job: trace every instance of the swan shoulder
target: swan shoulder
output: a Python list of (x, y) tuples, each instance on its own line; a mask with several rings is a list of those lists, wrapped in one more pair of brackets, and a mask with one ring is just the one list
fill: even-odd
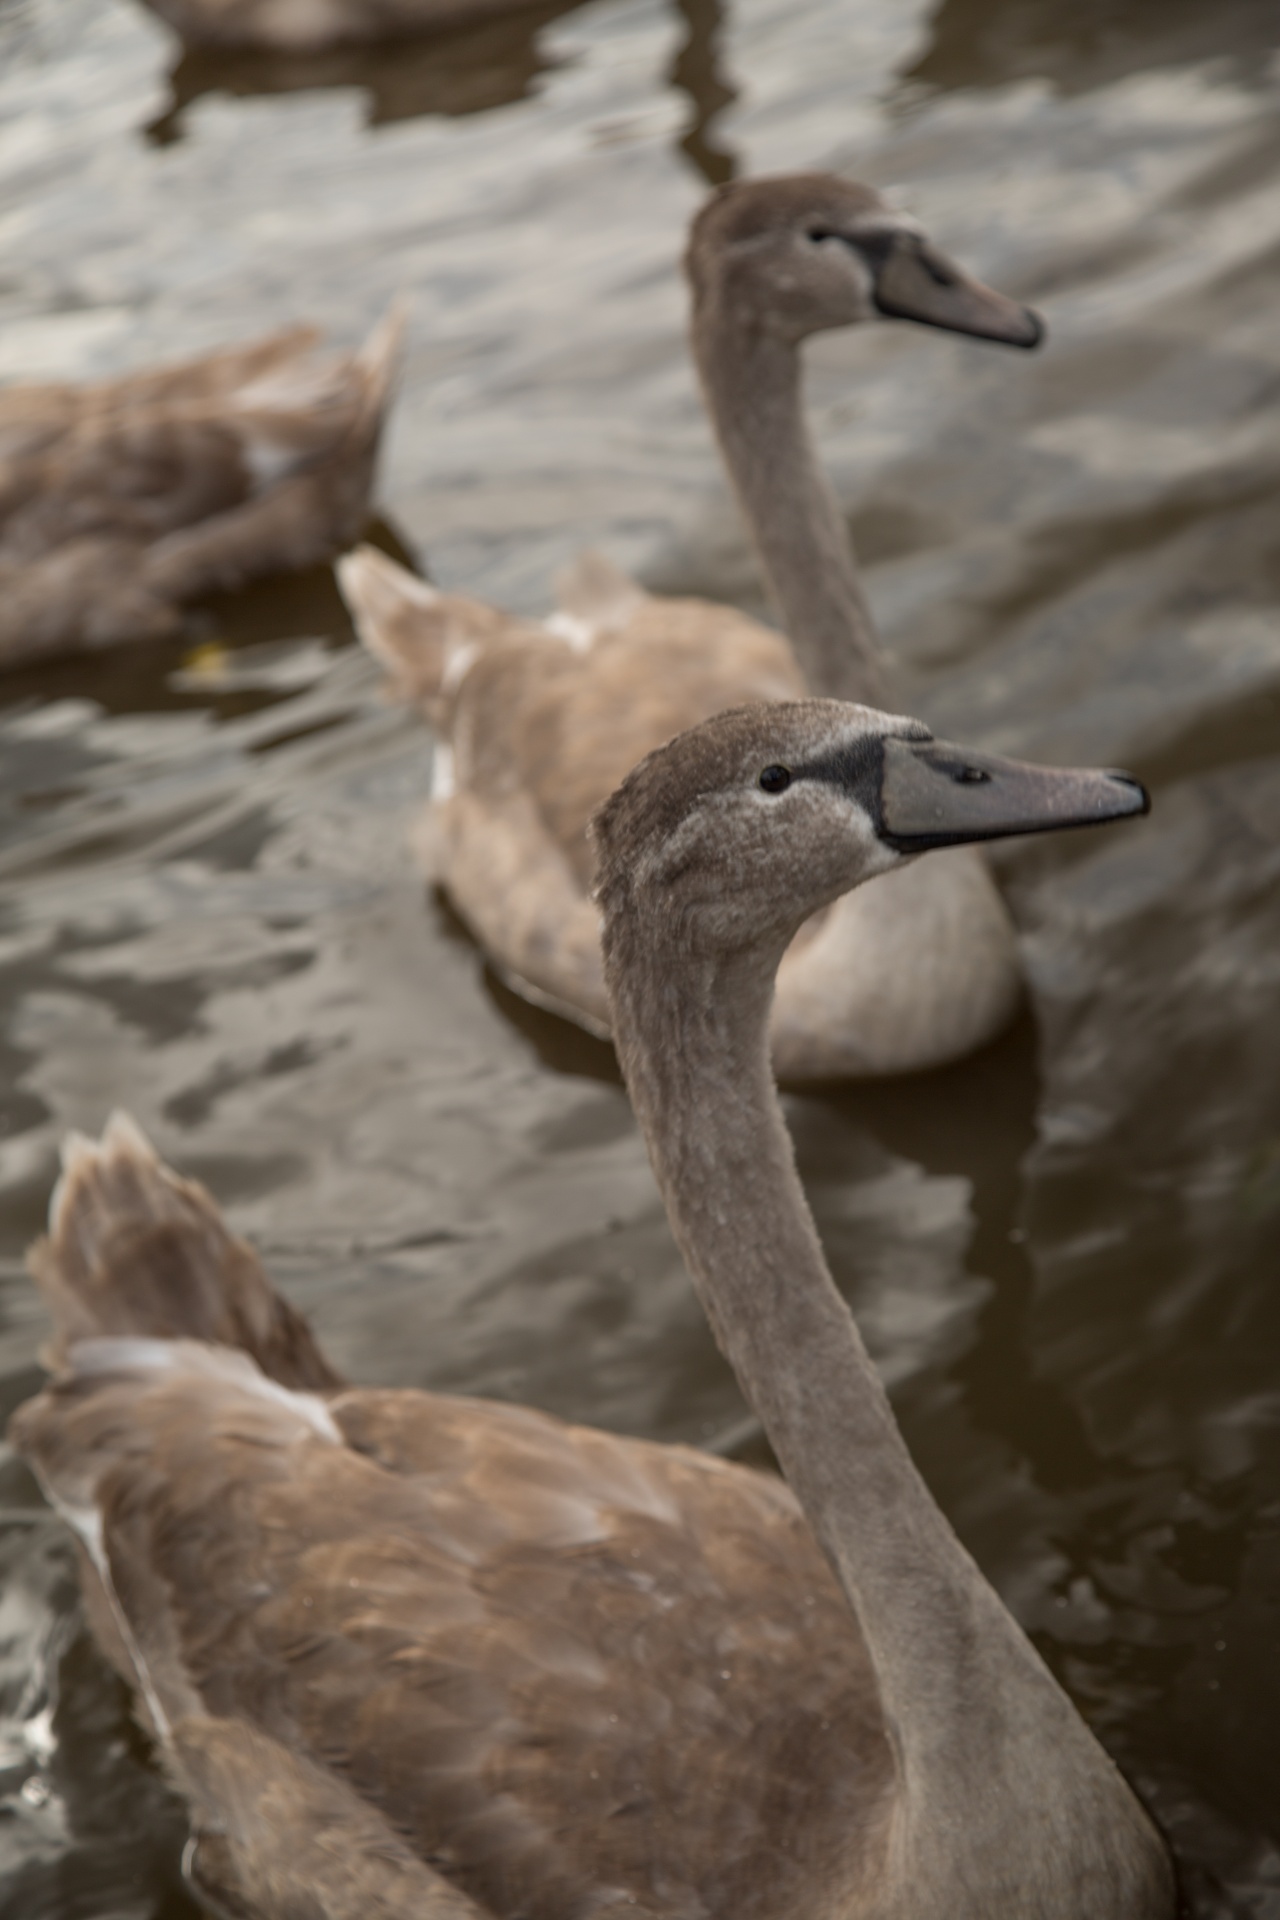
[(584, 890), (590, 887), (595, 865), (586, 831), (590, 818), (628, 771), (651, 750), (727, 706), (799, 697), (803, 686), (782, 638), (729, 608), (642, 596), (618, 626), (599, 631), (586, 651), (548, 631), (520, 637), (517, 644), (489, 650), (470, 672), (458, 698), (452, 730), (458, 786), (526, 794)]
[(643, 596), (619, 627), (601, 634), (586, 653), (544, 629), (509, 633), (474, 656), (448, 714), (452, 793), (432, 809), (415, 836), (419, 860), (441, 886), (513, 989), (603, 1035), (609, 1030), (597, 911), (591, 896), (595, 858), (586, 827), (599, 806), (635, 763), (679, 732), (731, 704), (792, 697), (799, 678), (780, 637), (730, 609)]
[(581, 624), (570, 634), (549, 623), (529, 623), (464, 596), (444, 594), (367, 545), (338, 562), (339, 583), (363, 642), (388, 672), (390, 691), (423, 709), (446, 751), (437, 768), (432, 803), (413, 836), (420, 866), (443, 890), (512, 988), (602, 1035), (608, 1030), (597, 912), (590, 895), (595, 865), (586, 827), (598, 807), (634, 764), (654, 748), (726, 706), (802, 696), (803, 684), (782, 636), (729, 607), (646, 595), (596, 556), (583, 561), (565, 591), (561, 619)]

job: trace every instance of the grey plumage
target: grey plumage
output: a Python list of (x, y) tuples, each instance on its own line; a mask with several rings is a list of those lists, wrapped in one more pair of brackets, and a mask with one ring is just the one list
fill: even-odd
[[(686, 263), (692, 298), (692, 343), (716, 432), (784, 620), (787, 639), (730, 608), (648, 595), (593, 555), (577, 565), (548, 624), (516, 620), (460, 595), (434, 593), (378, 553), (362, 548), (339, 564), (340, 580), (362, 639), (390, 671), (396, 692), (420, 706), (451, 755), (419, 841), (421, 859), (511, 986), (599, 1033), (609, 1029), (586, 827), (592, 812), (645, 753), (712, 714), (746, 702), (795, 700), (809, 692), (879, 702), (885, 675), (845, 529), (807, 433), (801, 398), (800, 348), (808, 335), (876, 318), (879, 282), (894, 274), (895, 314), (1028, 345), (1040, 328), (1026, 310), (966, 277), (872, 191), (828, 174), (753, 180), (720, 190), (693, 223)], [(874, 896), (846, 896), (803, 929), (781, 967), (772, 1024), (774, 1067), (785, 1079), (816, 1080), (920, 1070), (966, 1055), (1005, 1026), (1019, 1003), (1021, 979), (1013, 927), (981, 857), (965, 849), (882, 880)]]
[[(724, 713), (651, 756), (631, 773), (596, 821), (606, 958), (619, 1050), (673, 1225), (716, 1334), (763, 1419), (792, 1487), (698, 1454), (569, 1426), (533, 1411), (463, 1399), (342, 1387), (203, 1192), (166, 1171), (129, 1121), (114, 1120), (99, 1146), (73, 1141), (36, 1267), (57, 1318), (58, 1377), (14, 1418), (12, 1435), (81, 1539), (89, 1610), (103, 1644), (139, 1694), (200, 1835), (196, 1872), (229, 1908), (268, 1916), (429, 1913), (557, 1920), (622, 1906), (653, 1915), (874, 1920), (1170, 1920), (1169, 1864), (1153, 1827), (958, 1543), (915, 1472), (849, 1314), (826, 1272), (769, 1075), (766, 1036), (773, 971), (802, 917), (904, 856), (883, 838), (888, 752), (920, 751), (941, 812), (966, 788), (917, 723), (817, 700)], [(1142, 790), (1113, 776), (1013, 769), (1004, 831), (1139, 812)]]

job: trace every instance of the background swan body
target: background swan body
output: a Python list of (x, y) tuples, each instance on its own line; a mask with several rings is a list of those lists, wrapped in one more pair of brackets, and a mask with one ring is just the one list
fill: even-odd
[[(586, 821), (632, 764), (679, 731), (743, 701), (794, 699), (813, 692), (873, 702), (883, 697), (882, 665), (842, 519), (809, 443), (801, 405), (799, 347), (810, 333), (890, 314), (1029, 347), (1042, 333), (1033, 314), (966, 277), (871, 190), (822, 174), (758, 180), (720, 191), (693, 223), (687, 266), (693, 297), (693, 344), (716, 431), (782, 613), (788, 641), (730, 608), (649, 596), (596, 555), (585, 556), (560, 585), (560, 610), (544, 625), (517, 620), (459, 596), (441, 596), (367, 547), (340, 562), (340, 582), (361, 636), (404, 697), (421, 704), (448, 750), (422, 847), (424, 863), (513, 988), (598, 1032), (608, 1028)], [(772, 1027), (776, 1071), (792, 1080), (874, 1075), (933, 1067), (976, 1049), (1006, 1025), (1019, 1000), (1020, 978), (1013, 927), (980, 855), (966, 848), (840, 901), (802, 934), (781, 968)]]
[(832, 702), (800, 702), (722, 714), (641, 763), (599, 817), (605, 948), (620, 1053), (673, 1224), (717, 1336), (764, 1419), (792, 1486), (692, 1452), (591, 1432), (515, 1407), (417, 1393), (347, 1389), (203, 1192), (165, 1170), (129, 1121), (117, 1117), (99, 1145), (73, 1137), (34, 1268), (55, 1318), (54, 1382), (15, 1416), (12, 1434), (80, 1540), (88, 1606), (102, 1644), (133, 1685), (193, 1814), (196, 1884), (235, 1913), (557, 1919), (621, 1907), (655, 1915), (874, 1920), (1171, 1920), (1171, 1870), (1156, 1831), (953, 1536), (915, 1472), (856, 1331), (825, 1270), (768, 1070), (766, 1020), (772, 971), (803, 917), (921, 845), (1133, 814), (1146, 797), (1123, 777), (1029, 769), (941, 746), (919, 725)]
[(305, 52), (328, 47), (397, 39), (516, 11), (539, 0), (146, 0), (146, 4), (191, 47), (215, 47)]
[(168, 636), (180, 630), (182, 604), (212, 592), (237, 588), (261, 576), (323, 562), (357, 537), (365, 523), (381, 427), (398, 360), (404, 313), (394, 308), (357, 353), (319, 354), (315, 329), (299, 327), (181, 364), (90, 386), (30, 385), (0, 390), (0, 667), (66, 651)]
[[(521, 622), (462, 596), (440, 594), (373, 548), (362, 548), (338, 562), (339, 580), (364, 642), (388, 668), (397, 691), (422, 705), (439, 738), (432, 801), (415, 837), (421, 867), (445, 892), (503, 978), (521, 994), (604, 1036), (610, 1031), (597, 906), (590, 895), (596, 854), (585, 829), (596, 806), (645, 754), (685, 728), (743, 701), (786, 701), (805, 696), (805, 680), (784, 637), (728, 607), (649, 596), (596, 555), (587, 555), (561, 584), (562, 611), (544, 625)], [(786, 1080), (856, 1077), (931, 1067), (972, 1050), (1001, 1028), (1017, 1003), (1019, 980), (1008, 918), (983, 866), (963, 849), (926, 866), (906, 868), (840, 900), (804, 929), (781, 965), (772, 1019), (774, 1068)]]

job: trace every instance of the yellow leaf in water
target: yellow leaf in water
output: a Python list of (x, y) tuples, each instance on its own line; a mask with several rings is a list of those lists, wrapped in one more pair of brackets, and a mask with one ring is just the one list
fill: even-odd
[(226, 671), (231, 657), (230, 650), (218, 641), (207, 641), (193, 648), (183, 657), (182, 666), (185, 671), (205, 678), (216, 679), (223, 677)]

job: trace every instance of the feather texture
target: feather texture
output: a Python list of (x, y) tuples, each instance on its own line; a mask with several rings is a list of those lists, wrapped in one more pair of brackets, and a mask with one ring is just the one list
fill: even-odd
[[(325, 1916), (362, 1912), (563, 1916), (621, 1906), (656, 1915), (799, 1913), (856, 1878), (881, 1819), (891, 1772), (873, 1680), (856, 1626), (791, 1494), (779, 1481), (689, 1450), (618, 1438), (515, 1407), (413, 1392), (344, 1390), (202, 1189), (165, 1169), (130, 1122), (116, 1118), (98, 1146), (75, 1139), (34, 1267), (55, 1321), (59, 1377), (15, 1416), (12, 1435), (63, 1512), (92, 1516), (101, 1546), (82, 1560), (91, 1617), (108, 1652), (144, 1699), (171, 1772), (195, 1811), (197, 1877), (223, 1900), (287, 1914), (294, 1879)], [(325, 1401), (296, 1389), (325, 1372)], [(244, 1341), (240, 1353), (199, 1343), (212, 1336)], [(311, 1410), (318, 1404), (340, 1436), (336, 1446)]]
[(358, 536), (366, 519), (380, 432), (398, 361), (405, 315), (397, 306), (356, 353), (320, 356), (314, 329), (298, 327), (187, 363), (91, 386), (18, 386), (0, 392), (0, 664), (178, 632), (183, 604), (213, 592), (234, 589), (271, 572), (298, 569), (327, 559)]

